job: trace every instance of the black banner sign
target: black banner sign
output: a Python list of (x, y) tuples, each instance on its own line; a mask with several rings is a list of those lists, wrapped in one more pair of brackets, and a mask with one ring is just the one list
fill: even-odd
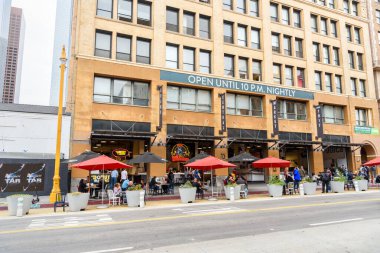
[(159, 92), (159, 124), (156, 128), (158, 132), (159, 131), (162, 129), (163, 121), (163, 89), (162, 85), (158, 86), (157, 85), (157, 89)]
[(277, 112), (278, 108), (277, 106), (278, 101), (277, 100), (273, 100), (271, 101), (272, 105), (272, 111), (273, 127), (273, 131), (272, 136), (278, 135), (279, 133), (278, 116), (278, 110)]
[(227, 131), (226, 122), (226, 104), (225, 93), (220, 93), (219, 96), (221, 99), (221, 127), (220, 134), (222, 134)]
[(319, 104), (318, 106), (315, 106), (316, 112), (317, 131), (317, 136), (315, 137), (319, 138), (323, 138), (324, 134), (323, 133), (323, 123), (322, 108)]

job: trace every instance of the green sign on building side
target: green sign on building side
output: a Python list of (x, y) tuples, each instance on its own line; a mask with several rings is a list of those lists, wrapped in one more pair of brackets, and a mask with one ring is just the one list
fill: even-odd
[(364, 134), (379, 135), (379, 130), (380, 129), (376, 128), (361, 126), (355, 126), (354, 131), (357, 134)]

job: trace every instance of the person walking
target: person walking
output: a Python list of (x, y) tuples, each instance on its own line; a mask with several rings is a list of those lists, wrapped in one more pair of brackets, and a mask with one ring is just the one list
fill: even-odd
[(123, 183), (128, 177), (128, 171), (127, 173), (126, 169), (123, 169), (121, 173), (121, 184), (123, 184)]
[(330, 181), (331, 181), (331, 174), (330, 170), (327, 169), (326, 171), (321, 174), (322, 188), (322, 193), (328, 193)]
[(371, 168), (370, 166), (370, 171), (372, 179), (372, 183), (376, 182), (375, 181), (376, 175), (377, 177), (376, 172), (376, 166), (372, 166)]
[(299, 183), (301, 180), (301, 176), (299, 170), (299, 168), (297, 167), (295, 167), (293, 172), (294, 178), (294, 192), (298, 191), (299, 187)]
[(110, 187), (108, 188), (113, 189), (116, 183), (117, 183), (117, 179), (119, 174), (118, 169), (117, 171), (116, 169), (112, 171), (111, 174), (111, 178)]

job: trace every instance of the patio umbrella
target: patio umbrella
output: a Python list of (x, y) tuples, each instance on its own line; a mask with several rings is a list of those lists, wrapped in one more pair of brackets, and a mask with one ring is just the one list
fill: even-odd
[(290, 161), (284, 160), (278, 158), (272, 157), (266, 157), (268, 158), (261, 159), (252, 163), (253, 167), (258, 168), (266, 168), (283, 167), (289, 167), (291, 163)]
[(236, 167), (236, 165), (224, 161), (212, 156), (210, 156), (205, 158), (185, 165), (185, 167), (189, 167), (198, 169), (203, 170), (211, 170), (211, 179), (212, 193), (212, 197), (214, 194), (213, 189), (212, 174), (212, 170), (215, 169), (227, 168), (232, 167)]
[(195, 162), (195, 161), (203, 159), (210, 156), (210, 155), (202, 151), (203, 152), (201, 152), (193, 157), (194, 158), (189, 159), (186, 163), (188, 164), (189, 163)]
[[(91, 159), (83, 162), (77, 163), (72, 165), (72, 167), (86, 170), (90, 171), (95, 170), (102, 170), (103, 172), (103, 180), (104, 178), (104, 170), (112, 170), (124, 168), (132, 168), (132, 166), (115, 160), (107, 156), (103, 155)], [(104, 204), (103, 193), (102, 196), (102, 206), (98, 208), (105, 208)]]
[(130, 162), (127, 162), (131, 164), (144, 163), (165, 163), (168, 161), (150, 152), (144, 152), (143, 154), (139, 155), (138, 155), (134, 158), (128, 161)]
[(380, 157), (373, 159), (363, 164), (365, 166), (373, 166), (380, 165)]
[(77, 156), (74, 157), (64, 161), (64, 163), (77, 163), (81, 162), (97, 157), (101, 155), (101, 154), (88, 150), (85, 151)]
[(253, 162), (257, 160), (259, 160), (260, 159), (256, 157), (251, 155), (251, 154), (247, 152), (244, 152), (240, 154), (232, 157), (227, 160), (230, 162)]

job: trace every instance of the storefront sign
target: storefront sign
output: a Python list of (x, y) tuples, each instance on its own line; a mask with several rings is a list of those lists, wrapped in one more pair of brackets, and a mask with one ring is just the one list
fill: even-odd
[(162, 85), (161, 85), (157, 87), (157, 89), (159, 92), (159, 124), (156, 128), (158, 132), (159, 131), (162, 129), (163, 119), (163, 90)]
[(98, 182), (99, 184), (100, 179), (103, 178), (103, 182), (108, 183), (110, 182), (110, 174), (104, 174), (104, 176), (102, 171), (100, 172), (103, 174), (91, 174), (91, 183), (97, 184)]
[(314, 99), (314, 93), (305, 91), (286, 88), (281, 87), (277, 87), (259, 84), (246, 82), (236, 81), (226, 79), (207, 77), (205, 76), (193, 75), (161, 70), (160, 73), (160, 79), (164, 81), (168, 81), (180, 83), (185, 83), (202, 86), (209, 87), (220, 88), (224, 88), (230, 90), (235, 90), (242, 91), (281, 96), (285, 97), (305, 99), (312, 100)]
[(220, 134), (222, 134), (227, 131), (226, 124), (226, 110), (225, 97), (225, 93), (220, 93), (222, 94), (219, 94), (220, 99), (221, 97), (221, 129)]
[(318, 106), (315, 106), (316, 112), (317, 131), (317, 138), (323, 138), (323, 123), (322, 108), (319, 104)]
[(113, 155), (115, 159), (120, 161), (122, 160), (126, 160), (127, 157), (130, 157), (130, 153), (127, 149), (121, 148), (117, 148), (119, 149), (116, 149), (112, 151), (112, 155)]
[(185, 162), (189, 160), (190, 156), (190, 152), (188, 148), (185, 144), (177, 144), (172, 148), (171, 153), (173, 163), (174, 162)]
[(274, 138), (274, 136), (279, 134), (278, 116), (278, 110), (277, 106), (278, 101), (277, 100), (273, 100), (271, 101), (272, 105), (272, 111), (273, 127), (273, 131), (272, 135)]
[(359, 126), (355, 126), (354, 131), (355, 133), (360, 134), (364, 134), (379, 135), (379, 129), (377, 128), (365, 127)]

